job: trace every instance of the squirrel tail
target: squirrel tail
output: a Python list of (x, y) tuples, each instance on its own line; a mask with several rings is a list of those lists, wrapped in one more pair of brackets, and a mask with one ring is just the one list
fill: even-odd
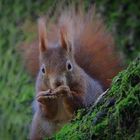
[[(73, 5), (65, 10), (60, 9), (60, 13), (59, 15), (57, 10), (57, 13), (56, 20), (48, 22), (47, 25), (49, 29), (48, 36), (48, 40), (53, 43), (58, 42), (59, 35), (59, 31), (61, 28), (65, 28), (68, 34), (69, 39), (72, 40), (73, 46), (75, 47), (74, 50), (76, 62), (77, 62), (79, 66), (83, 68), (86, 72), (88, 74), (92, 77), (100, 81), (104, 88), (110, 87), (109, 86), (113, 77), (122, 69), (120, 57), (115, 47), (114, 41), (111, 33), (108, 32), (101, 18), (98, 17), (95, 11), (95, 7), (90, 8), (87, 12), (83, 12), (86, 10), (83, 10), (82, 6), (76, 7), (78, 6)], [(39, 68), (39, 58), (38, 41), (32, 41), (34, 42), (30, 44), (25, 44), (24, 42), (22, 46), (23, 52), (22, 50), (24, 59), (25, 57), (26, 66), (28, 70), (31, 74), (35, 76), (36, 75)]]

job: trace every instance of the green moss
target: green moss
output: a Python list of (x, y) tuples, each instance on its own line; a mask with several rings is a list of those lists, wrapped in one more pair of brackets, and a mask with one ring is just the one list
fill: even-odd
[(127, 69), (120, 73), (114, 79), (111, 87), (107, 93), (100, 101), (96, 106), (91, 107), (87, 110), (83, 110), (79, 112), (75, 120), (74, 120), (69, 124), (65, 125), (54, 137), (49, 139), (64, 140), (73, 140), (102, 139), (113, 139), (111, 140), (117, 139), (115, 140), (122, 139), (133, 139), (138, 140), (140, 137), (140, 133), (139, 135), (140, 129), (140, 83), (140, 58), (137, 58), (136, 60), (129, 65)]

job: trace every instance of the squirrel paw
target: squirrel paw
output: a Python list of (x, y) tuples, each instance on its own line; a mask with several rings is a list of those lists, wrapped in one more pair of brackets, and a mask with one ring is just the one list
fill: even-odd
[(39, 92), (37, 96), (36, 97), (37, 101), (41, 103), (44, 103), (48, 100), (52, 99), (56, 99), (57, 98), (56, 94), (52, 93), (51, 90), (47, 90), (49, 91), (43, 91)]
[(55, 98), (62, 97), (70, 97), (71, 95), (70, 88), (67, 86), (61, 86), (57, 87), (55, 90), (50, 90), (50, 89), (47, 91), (43, 91), (39, 92), (37, 96), (36, 97), (37, 101), (41, 103), (44, 103), (48, 100), (57, 99)]
[(54, 94), (58, 97), (64, 97), (71, 96), (70, 88), (67, 86), (63, 86), (65, 85), (57, 87), (54, 91)]

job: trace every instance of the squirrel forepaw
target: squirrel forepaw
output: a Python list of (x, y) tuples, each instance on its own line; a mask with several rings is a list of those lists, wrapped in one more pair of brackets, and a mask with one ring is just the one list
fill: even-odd
[(60, 87), (56, 88), (54, 92), (57, 96), (58, 97), (66, 97), (71, 96), (71, 92), (69, 87), (67, 86), (63, 86), (65, 85), (61, 86), (58, 86)]
[(37, 101), (41, 103), (45, 103), (48, 99), (56, 99), (57, 98), (56, 94), (51, 93), (51, 90), (47, 90), (49, 91), (45, 91), (39, 92), (37, 96), (36, 97)]
[(37, 101), (41, 103), (45, 104), (47, 100), (50, 100), (55, 99), (59, 97), (71, 97), (72, 96), (71, 93), (70, 88), (67, 86), (60, 86), (58, 87), (54, 90), (50, 90), (50, 89), (47, 91), (43, 91), (39, 92), (37, 96), (36, 97)]

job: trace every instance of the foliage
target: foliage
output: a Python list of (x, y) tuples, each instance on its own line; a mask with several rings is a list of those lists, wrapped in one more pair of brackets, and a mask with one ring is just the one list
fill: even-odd
[(118, 46), (119, 49), (122, 50), (125, 55), (126, 59), (125, 59), (128, 64), (132, 59), (136, 58), (136, 56), (140, 55), (140, 47), (139, 43), (140, 31), (140, 14), (139, 9), (140, 5), (140, 1), (134, 0), (133, 2), (130, 0), (115, 1), (107, 0), (96, 0), (96, 4), (98, 8), (98, 10), (105, 19), (106, 23), (107, 23), (109, 28), (111, 27), (111, 29), (116, 37), (116, 42)]
[(130, 64), (128, 68), (122, 72), (117, 76), (113, 79), (113, 82), (111, 87), (105, 96), (99, 101), (97, 105), (92, 107), (86, 112), (83, 110), (79, 112), (78, 113), (76, 119), (69, 124), (65, 125), (60, 132), (57, 133), (54, 137), (49, 139), (64, 140), (85, 140), (89, 139), (100, 140), (104, 139), (119, 140), (117, 139), (125, 140), (129, 140), (133, 139), (137, 140), (140, 139), (140, 110), (139, 112), (140, 104), (140, 58), (139, 58), (134, 61), (134, 62)]
[(35, 19), (41, 14), (48, 9), (48, 6), (53, 2), (44, 0), (40, 1), (36, 1), (30, 0), (29, 1), (17, 0), (12, 1), (8, 0), (1, 0), (0, 3), (0, 58), (1, 56), (0, 65), (0, 87), (1, 91), (0, 98), (0, 125), (1, 123), (0, 132), (0, 138), (5, 140), (16, 139), (26, 140), (29, 129), (29, 125), (31, 122), (32, 109), (31, 108), (31, 103), (33, 99), (34, 88), (30, 78), (25, 71), (22, 65), (19, 54), (17, 52), (16, 47), (25, 37), (20, 27), (28, 20), (33, 20), (35, 23)]

